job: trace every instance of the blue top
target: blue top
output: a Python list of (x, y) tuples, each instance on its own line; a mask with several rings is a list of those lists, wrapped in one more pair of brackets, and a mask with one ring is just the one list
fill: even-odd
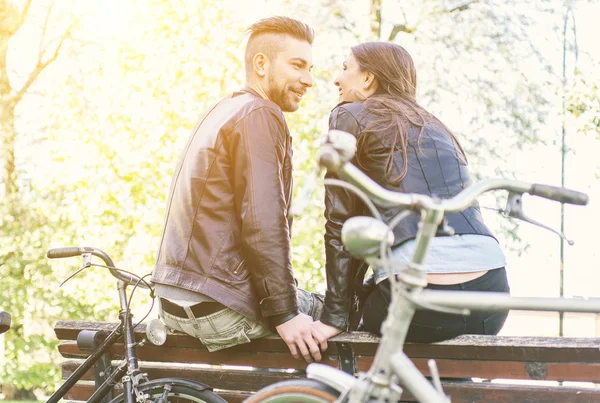
[[(500, 268), (506, 266), (506, 259), (498, 243), (494, 238), (483, 235), (465, 234), (460, 235), (436, 237), (431, 240), (428, 253), (424, 262), (428, 274), (475, 272)], [(406, 242), (393, 250), (392, 257), (394, 264), (394, 273), (396, 274), (411, 261), (415, 248), (416, 243), (414, 239)], [(383, 268), (376, 268), (375, 273), (375, 282), (379, 283), (388, 277), (387, 271)]]

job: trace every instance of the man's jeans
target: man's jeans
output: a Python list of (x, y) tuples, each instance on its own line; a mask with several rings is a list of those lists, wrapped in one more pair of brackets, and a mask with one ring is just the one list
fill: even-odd
[[(275, 333), (258, 323), (228, 308), (216, 312), (202, 317), (195, 317), (189, 308), (184, 308), (189, 318), (181, 318), (170, 314), (159, 308), (159, 318), (170, 329), (188, 334), (199, 339), (207, 348), (211, 352), (241, 344), (248, 343), (252, 340), (275, 334)], [(298, 295), (299, 311), (310, 316), (315, 320), (319, 320), (323, 308), (324, 296), (298, 289)]]

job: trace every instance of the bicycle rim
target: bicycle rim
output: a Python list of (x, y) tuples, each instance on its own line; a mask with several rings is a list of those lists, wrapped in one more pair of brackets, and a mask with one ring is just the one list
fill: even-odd
[(274, 384), (260, 390), (248, 398), (244, 403), (314, 403), (334, 402), (339, 395), (338, 391), (316, 380), (303, 379), (279, 382)]
[[(152, 402), (163, 396), (165, 389), (165, 385), (170, 385), (171, 389), (167, 395), (167, 402), (172, 403), (226, 403), (225, 400), (213, 392), (204, 388), (196, 387), (192, 385), (179, 385), (171, 381), (164, 381), (166, 382), (155, 383), (147, 385), (143, 385), (138, 388), (139, 390), (148, 396), (146, 400)], [(124, 402), (124, 396), (120, 395), (109, 403), (117, 403)]]

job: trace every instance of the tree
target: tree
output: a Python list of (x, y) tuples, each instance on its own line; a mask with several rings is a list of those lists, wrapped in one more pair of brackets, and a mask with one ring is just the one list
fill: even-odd
[(568, 89), (566, 96), (567, 102), (566, 108), (575, 120), (576, 128), (578, 132), (585, 134), (595, 134), (600, 140), (600, 80), (585, 76), (581, 71), (577, 71), (575, 75), (572, 87)]
[[(477, 151), (470, 153), (475, 160), (503, 159), (493, 151), (512, 147), (523, 148), (540, 141), (539, 131), (550, 110), (553, 99), (553, 90), (561, 83), (547, 55), (541, 53), (532, 27), (537, 19), (552, 17), (554, 12), (545, 0), (530, 4), (499, 2), (416, 0), (399, 2), (392, 0), (368, 0), (370, 25), (368, 30), (356, 20), (364, 17), (355, 15), (349, 5), (339, 2), (329, 3), (345, 27), (354, 27), (359, 40), (384, 40), (398, 43), (407, 48), (415, 60), (419, 78), (419, 101), (445, 121), (451, 121), (453, 129), (469, 149)], [(488, 130), (505, 133), (501, 144), (493, 144)], [(527, 73), (536, 70), (536, 76)]]
[[(22, 164), (17, 188), (18, 204), (14, 207), (5, 204), (0, 213), (0, 274), (14, 292), (0, 296), (0, 306), (14, 309), (13, 319), (21, 330), (6, 337), (12, 366), (1, 373), (3, 382), (26, 385), (25, 373), (42, 375), (30, 379), (40, 385), (49, 385), (57, 380), (49, 362), (56, 357), (51, 326), (59, 318), (115, 319), (114, 280), (100, 269), (87, 269), (60, 289), (53, 287), (77, 267), (78, 260), (49, 264), (43, 256), (44, 250), (54, 246), (89, 245), (108, 251), (118, 266), (144, 275), (151, 270), (161, 234), (166, 196), (175, 164), (193, 126), (202, 113), (219, 98), (239, 88), (243, 82), (243, 31), (248, 22), (241, 23), (238, 1), (134, 0), (126, 2), (105, 2), (71, 35), (90, 44), (72, 53), (64, 53), (67, 39), (50, 67), (59, 73), (51, 77), (40, 72), (35, 81), (43, 91), (35, 119), (43, 128), (29, 158)], [(424, 103), (443, 119), (457, 115), (455, 130), (480, 157), (473, 162), (487, 158), (482, 149), (494, 150), (491, 134), (520, 127), (522, 137), (504, 139), (504, 144), (525, 143), (546, 111), (544, 96), (532, 106), (524, 107), (525, 101), (510, 99), (510, 91), (522, 91), (528, 97), (546, 94), (538, 81), (521, 80), (518, 67), (507, 62), (525, 11), (517, 7), (515, 26), (499, 4), (462, 3), (444, 10), (429, 0), (414, 9), (423, 15), (420, 19), (407, 5), (404, 12), (393, 12), (393, 0), (353, 2), (315, 0), (312, 4), (287, 0), (266, 0), (264, 14), (284, 14), (310, 23), (317, 31), (314, 55), (325, 54), (314, 66), (314, 85), (307, 93), (298, 112), (286, 116), (293, 137), (295, 191), (315, 167), (319, 135), (327, 131), (327, 115), (336, 102), (336, 92), (332, 82), (350, 45), (375, 37), (394, 40), (410, 48), (419, 66)], [(301, 287), (323, 291), (323, 188), (318, 187), (305, 214), (293, 221), (293, 264)], [(141, 291), (133, 301), (136, 319), (141, 319), (150, 303)], [(487, 68), (476, 79), (460, 69), (480, 62)], [(67, 19), (82, 14), (87, 2), (74, 2)], [(508, 24), (506, 36), (500, 28), (486, 24), (487, 13), (492, 13), (495, 22)], [(32, 109), (34, 97), (22, 98), (22, 114)], [(371, 4), (380, 4), (371, 14), (382, 20), (377, 28), (368, 17)], [(26, 151), (24, 145), (15, 143), (16, 154)], [(502, 164), (496, 161), (484, 169), (493, 170)], [(462, 110), (455, 106), (456, 99), (465, 100)], [(55, 40), (47, 52), (50, 57), (59, 40)], [(35, 363), (25, 353), (36, 350)], [(27, 318), (27, 323), (16, 323), (21, 318)]]
[[(56, 35), (58, 15), (53, 12), (54, 3), (42, 4), (27, 0), (22, 5), (0, 0), (0, 131), (3, 190), (0, 191), (0, 274), (2, 281), (2, 291), (0, 295), (0, 306), (12, 313), (13, 327), (4, 337), (6, 345), (5, 358), (6, 365), (0, 369), (0, 378), (7, 395), (9, 386), (26, 393), (34, 387), (51, 385), (57, 371), (52, 365), (53, 360), (49, 352), (57, 343), (47, 336), (50, 329), (47, 315), (61, 307), (70, 313), (78, 303), (56, 290), (50, 266), (44, 260), (44, 248), (55, 234), (57, 227), (67, 229), (70, 223), (58, 208), (51, 214), (47, 214), (47, 204), (61, 195), (59, 187), (50, 194), (42, 192), (21, 180), (20, 174), (24, 169), (16, 161), (18, 138), (17, 123), (19, 116), (15, 113), (31, 91), (42, 78), (44, 73), (59, 57), (77, 27), (72, 23)], [(39, 40), (32, 66), (25, 66), (15, 55), (11, 43), (23, 29), (38, 30)], [(88, 304), (87, 313), (92, 312)]]
[[(560, 102), (561, 79), (559, 66), (552, 57), (559, 54), (561, 17), (554, 10), (561, 5), (556, 1), (519, 2), (463, 0), (448, 1), (426, 0), (366, 0), (362, 3), (371, 13), (354, 12), (358, 5), (331, 0), (324, 3), (336, 18), (338, 27), (344, 27), (348, 38), (356, 37), (355, 42), (370, 40), (383, 40), (397, 43), (406, 48), (413, 57), (417, 69), (419, 102), (448, 125), (464, 146), (475, 178), (490, 177), (514, 177), (515, 169), (507, 161), (517, 151), (553, 142), (547, 134), (548, 117), (561, 112), (555, 108)], [(517, 224), (503, 219), (493, 223), (501, 227), (507, 242), (516, 250), (526, 248), (517, 236)], [(557, 39), (546, 42), (539, 40), (545, 36)], [(501, 198), (495, 202), (499, 208), (505, 199)], [(369, 16), (367, 25), (365, 15)]]
[(52, 388), (60, 375), (56, 362), (56, 350), (57, 340), (53, 336), (52, 327), (57, 318), (107, 318), (106, 300), (111, 297), (95, 292), (94, 284), (85, 284), (90, 278), (81, 277), (70, 284), (68, 288), (58, 288), (59, 282), (78, 267), (63, 266), (64, 271), (54, 269), (45, 258), (45, 252), (51, 239), (66, 245), (73, 245), (72, 228), (72, 209), (60, 205), (66, 195), (59, 189), (49, 193), (37, 193), (34, 199), (22, 200), (11, 205), (0, 199), (0, 277), (3, 281), (0, 296), (0, 306), (12, 314), (12, 328), (3, 336), (6, 346), (4, 364), (0, 369), (0, 382), (6, 395), (10, 386), (22, 391), (30, 391), (37, 388)]
[[(90, 173), (97, 173), (102, 180), (94, 181), (94, 198), (82, 192), (76, 202), (80, 209), (79, 214), (87, 219), (87, 231), (78, 231), (88, 239), (87, 244), (93, 243), (107, 249), (115, 259), (130, 267), (152, 267), (161, 231), (167, 192), (176, 161), (189, 134), (201, 113), (223, 96), (241, 87), (244, 79), (243, 54), (244, 26), (236, 22), (232, 13), (233, 3), (219, 7), (207, 2), (177, 2), (160, 1), (149, 4), (142, 1), (135, 14), (131, 14), (123, 24), (133, 29), (127, 35), (80, 52), (71, 64), (77, 64), (82, 72), (67, 77), (50, 96), (60, 108), (49, 122), (51, 139), (58, 144), (69, 143), (72, 149), (52, 148), (53, 161), (38, 173), (37, 182), (47, 182), (46, 171), (62, 172), (52, 175), (67, 178), (73, 190), (90, 188)], [(333, 71), (321, 68), (314, 73), (319, 83), (306, 96), (301, 110), (286, 117), (294, 137), (296, 190), (303, 185), (303, 176), (317, 164), (314, 158), (318, 137), (326, 128), (327, 110), (319, 107)], [(293, 223), (294, 265), (302, 286), (313, 289), (323, 284), (322, 208), (318, 194), (310, 211)], [(227, 31), (219, 30), (218, 26), (228, 26)], [(286, 7), (289, 16), (295, 13)]]
[(25, 81), (19, 86), (13, 86), (9, 77), (9, 66), (7, 62), (10, 40), (26, 23), (30, 14), (32, 0), (27, 0), (23, 6), (19, 7), (10, 3), (9, 0), (0, 0), (0, 139), (2, 143), (2, 178), (4, 185), (4, 192), (8, 196), (18, 192), (18, 180), (15, 162), (15, 144), (16, 140), (15, 119), (15, 109), (42, 73), (58, 58), (66, 40), (70, 38), (75, 28), (75, 23), (70, 26), (58, 37), (48, 40), (46, 36), (53, 17), (52, 12), (54, 1), (48, 6), (41, 30), (38, 53), (35, 64), (26, 75)]

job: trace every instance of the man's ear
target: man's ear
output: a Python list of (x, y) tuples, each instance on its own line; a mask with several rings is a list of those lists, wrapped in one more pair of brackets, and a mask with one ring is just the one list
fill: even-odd
[(255, 54), (252, 60), (254, 70), (259, 77), (264, 77), (266, 74), (266, 70), (268, 69), (269, 61), (268, 57), (262, 53), (259, 53)]
[(370, 72), (366, 72), (364, 76), (364, 80), (363, 87), (366, 90), (372, 89), (376, 88), (377, 84), (374, 74)]

